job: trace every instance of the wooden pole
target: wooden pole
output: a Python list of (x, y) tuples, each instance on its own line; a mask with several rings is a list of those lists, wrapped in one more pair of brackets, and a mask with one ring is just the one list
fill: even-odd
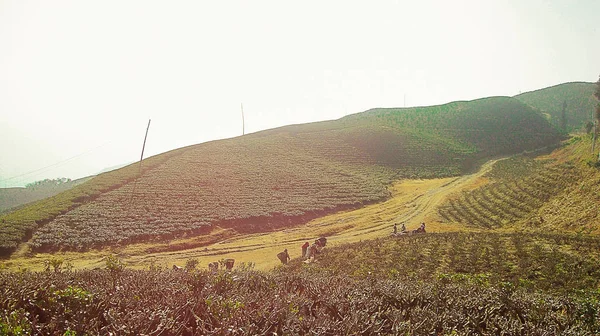
[(139, 168), (141, 173), (141, 166), (143, 158), (144, 151), (147, 138), (148, 132), (150, 125), (151, 119), (149, 119), (149, 120), (146, 131), (143, 144), (142, 150), (141, 154)]
[(137, 185), (137, 181), (141, 175), (142, 162), (148, 133), (150, 125), (151, 119), (149, 119), (149, 120), (145, 134), (142, 150), (141, 154), (140, 159), (137, 177), (136, 178), (134, 182), (134, 185), (130, 200), (130, 204), (132, 203), (135, 192)]

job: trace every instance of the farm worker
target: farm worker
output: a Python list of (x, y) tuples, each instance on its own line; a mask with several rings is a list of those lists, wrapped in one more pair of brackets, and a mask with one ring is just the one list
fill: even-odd
[(310, 246), (309, 242), (305, 242), (302, 246), (302, 258), (306, 258), (307, 256), (307, 251), (309, 246)]
[(308, 259), (312, 258), (313, 260), (316, 258), (316, 254), (318, 253), (319, 244), (318, 240), (314, 240), (316, 241), (311, 245), (310, 246), (307, 252), (307, 254), (306, 258)]
[(397, 233), (397, 224), (394, 224), (393, 229), (393, 234), (396, 235)]
[(283, 264), (287, 264), (290, 259), (290, 257), (288, 253), (287, 249), (284, 249), (284, 251), (277, 254), (277, 256)]
[[(317, 241), (320, 248), (325, 247), (327, 242), (327, 239), (324, 237), (322, 237), (317, 240)], [(319, 251), (320, 253), (320, 250)]]
[(421, 232), (425, 233), (425, 224), (423, 221), (420, 226), (420, 228)]
[(402, 223), (401, 232), (404, 233), (406, 232), (406, 228), (404, 223)]

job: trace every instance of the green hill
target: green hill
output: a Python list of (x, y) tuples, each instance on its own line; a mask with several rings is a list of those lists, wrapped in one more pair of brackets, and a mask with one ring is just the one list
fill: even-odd
[(472, 170), (483, 160), (499, 155), (510, 154), (555, 144), (559, 141), (559, 134), (537, 111), (513, 98), (495, 97), (466, 102), (457, 102), (438, 106), (402, 109), (375, 109), (327, 122), (288, 126), (231, 139), (215, 141), (179, 149), (144, 160), (142, 174), (137, 178), (137, 164), (101, 175), (74, 189), (15, 212), (1, 217), (0, 245), (6, 255), (14, 250), (18, 243), (34, 235), (31, 244), (36, 250), (77, 249), (202, 234), (216, 227), (230, 228), (240, 232), (257, 232), (290, 226), (327, 213), (383, 200), (390, 196), (387, 187), (391, 181), (405, 177), (427, 177), (454, 176)]
[(513, 97), (543, 112), (554, 126), (560, 127), (562, 115), (563, 103), (566, 102), (567, 131), (581, 130), (587, 122), (592, 121), (592, 117), (597, 103), (593, 95), (596, 83), (574, 82), (572, 83), (566, 83), (534, 91), (521, 94)]

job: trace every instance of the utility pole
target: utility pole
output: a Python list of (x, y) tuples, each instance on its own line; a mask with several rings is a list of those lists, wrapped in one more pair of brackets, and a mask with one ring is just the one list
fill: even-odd
[(141, 172), (141, 168), (143, 157), (145, 146), (147, 138), (148, 132), (150, 125), (151, 119), (149, 119), (149, 120), (146, 131), (143, 144), (140, 160), (139, 168), (139, 172)]
[(145, 134), (142, 150), (140, 158), (139, 166), (138, 171), (138, 175), (135, 180), (133, 189), (130, 200), (130, 204), (132, 203), (135, 192), (137, 185), (137, 181), (141, 175), (141, 171), (142, 165), (143, 156), (149, 128), (150, 126), (151, 119), (149, 119), (149, 120)]

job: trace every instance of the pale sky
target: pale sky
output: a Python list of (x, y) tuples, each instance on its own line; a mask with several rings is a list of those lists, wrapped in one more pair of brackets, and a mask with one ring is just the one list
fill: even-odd
[(16, 186), (45, 178), (68, 177), (73, 179), (94, 174), (105, 168), (138, 160), (148, 119), (152, 119), (144, 157), (184, 146), (241, 135), (240, 103), (244, 105), (247, 133), (289, 124), (333, 119), (376, 107), (424, 106), (491, 96), (516, 94), (571, 81), (595, 82), (600, 74), (600, 0), (415, 1), (282, 1), (243, 0), (221, 1), (46, 1), (0, 0), (0, 187)]

